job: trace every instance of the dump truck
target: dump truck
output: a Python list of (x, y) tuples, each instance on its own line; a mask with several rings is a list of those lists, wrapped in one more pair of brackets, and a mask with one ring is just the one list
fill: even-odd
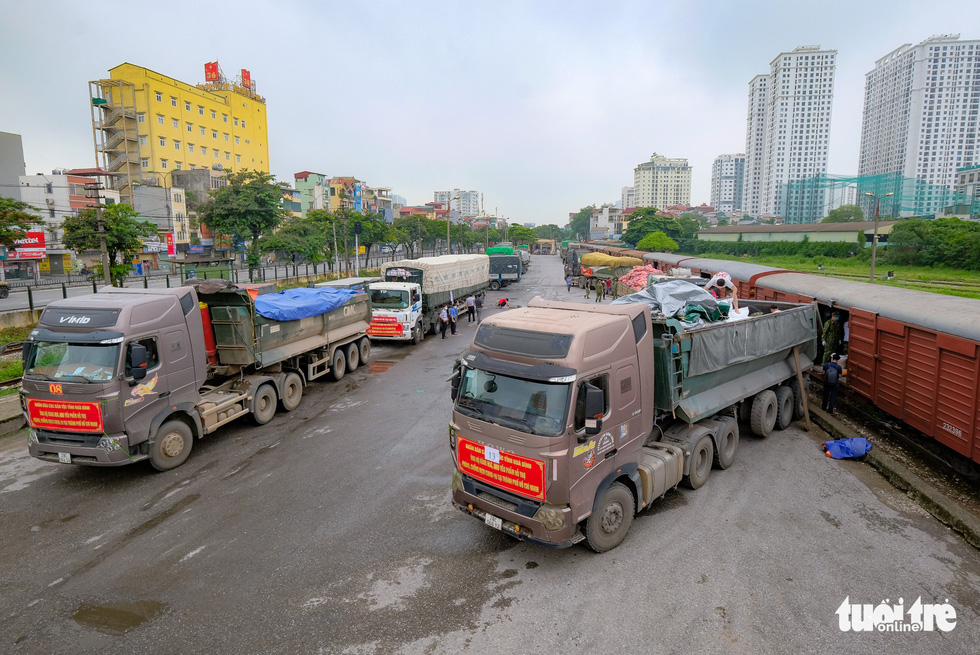
[(490, 259), (489, 266), (489, 288), (495, 291), (514, 283), (520, 281), (524, 268), (519, 254), (506, 254), (497, 253), (488, 255)]
[(554, 547), (568, 547), (583, 540), (598, 553), (614, 548), (625, 538), (634, 516), (683, 482), (694, 490), (705, 483), (713, 466), (727, 469), (735, 461), (739, 440), (739, 412), (748, 417), (753, 431), (764, 436), (803, 413), (803, 373), (816, 357), (817, 313), (815, 305), (760, 304), (760, 316), (689, 329), (678, 319), (652, 315), (647, 303), (600, 305), (544, 301), (538, 296), (528, 306), (493, 315), (481, 323), (470, 347), (457, 360), (451, 383), (452, 410), (448, 440), (455, 466), (451, 488), (452, 504), (465, 513), (516, 538)]
[(483, 292), (488, 284), (490, 257), (482, 254), (467, 255), (448, 255), (390, 262), (381, 266), (382, 281), (369, 284), (367, 290), (371, 305), (372, 316), (368, 334), (371, 339), (421, 342), (426, 333), (434, 333), (441, 307), (447, 303), (463, 299), (470, 295)]
[(169, 470), (184, 463), (196, 440), (245, 415), (260, 425), (273, 420), (278, 406), (288, 412), (299, 407), (306, 384), (329, 373), (336, 381), (368, 359), (371, 347), (366, 332), (371, 315), (367, 295), (317, 290), (318, 295), (342, 294), (335, 309), (296, 320), (273, 320), (256, 312), (257, 293), (228, 284), (223, 290), (199, 294), (192, 286), (151, 290), (104, 287), (95, 294), (53, 302), (46, 307), (24, 345), (21, 396), (29, 427), (29, 454), (46, 461), (97, 466), (117, 466), (148, 459), (156, 470)]

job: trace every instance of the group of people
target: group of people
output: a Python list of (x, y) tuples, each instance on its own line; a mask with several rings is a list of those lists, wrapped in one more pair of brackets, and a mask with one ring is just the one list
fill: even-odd
[(457, 326), (462, 308), (466, 313), (468, 323), (474, 322), (478, 323), (482, 321), (482, 313), (484, 302), (482, 294), (475, 295), (471, 294), (463, 301), (455, 301), (451, 303), (447, 303), (441, 308), (439, 318), (439, 328), (442, 339), (446, 338), (447, 330), (453, 335), (457, 335)]
[[(595, 302), (602, 302), (604, 296), (608, 296), (613, 295), (614, 285), (611, 279), (602, 280), (594, 279), (589, 279), (585, 285), (585, 298), (588, 299), (592, 291), (595, 290)], [(573, 279), (571, 275), (567, 275), (565, 280), (569, 293), (573, 285)]]

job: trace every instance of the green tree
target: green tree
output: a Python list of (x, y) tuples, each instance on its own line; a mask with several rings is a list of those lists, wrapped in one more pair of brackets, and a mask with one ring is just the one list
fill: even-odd
[(26, 203), (0, 196), (0, 244), (9, 248), (13, 246), (16, 240), (23, 239), (33, 224), (42, 222), (39, 216), (33, 213), (37, 210)]
[(678, 249), (678, 245), (675, 241), (662, 231), (648, 233), (637, 245), (637, 249), (652, 252), (672, 252)]
[(571, 217), (569, 222), (572, 238), (579, 239), (588, 239), (591, 231), (591, 214), (596, 209), (595, 205), (590, 205), (581, 209)]
[(623, 242), (635, 245), (639, 243), (647, 234), (658, 231), (663, 232), (673, 239), (681, 239), (685, 228), (689, 231), (692, 227), (692, 222), (685, 221), (683, 230), (681, 224), (677, 219), (659, 214), (656, 208), (649, 207), (636, 210), (631, 216), (630, 222), (622, 237)]
[(283, 254), (294, 264), (303, 261), (316, 264), (323, 260), (329, 242), (330, 234), (322, 229), (318, 221), (308, 218), (290, 216), (285, 220), (276, 232), (263, 240), (264, 252), (274, 252)]
[(562, 228), (555, 224), (548, 224), (541, 226), (536, 226), (534, 230), (536, 237), (542, 239), (551, 239), (560, 242), (568, 238), (570, 231)]
[(533, 229), (520, 225), (513, 225), (510, 229), (510, 240), (516, 244), (532, 244), (537, 238)]
[(821, 223), (834, 223), (857, 222), (864, 221), (864, 213), (860, 206), (856, 205), (843, 205), (830, 211), (826, 217), (821, 220)]
[(271, 174), (247, 170), (229, 172), (226, 178), (228, 185), (211, 192), (211, 197), (201, 208), (201, 218), (212, 232), (230, 237), (248, 248), (247, 262), (249, 266), (249, 275), (252, 280), (254, 267), (260, 265), (263, 243), (289, 215), (282, 203), (282, 190)]
[(729, 221), (727, 219), (723, 218), (719, 218), (717, 222), (717, 226), (725, 226), (729, 225)]
[[(120, 254), (141, 252), (145, 246), (143, 239), (157, 234), (156, 226), (151, 222), (137, 220), (139, 215), (130, 204), (121, 203), (108, 206), (102, 209), (102, 216), (110, 267), (111, 278), (118, 281), (127, 274), (129, 267), (126, 263), (117, 261)], [(62, 225), (64, 231), (63, 242), (66, 247), (77, 251), (92, 250), (101, 251), (97, 212), (95, 208), (88, 208), (73, 216), (67, 216)]]

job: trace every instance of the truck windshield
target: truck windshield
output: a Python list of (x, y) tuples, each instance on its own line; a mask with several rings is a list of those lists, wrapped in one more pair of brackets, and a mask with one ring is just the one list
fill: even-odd
[(119, 357), (119, 344), (104, 345), (38, 341), (34, 343), (29, 353), (24, 369), (25, 377), (35, 377), (52, 380), (66, 380), (107, 381), (114, 377)]
[(462, 414), (521, 431), (544, 436), (552, 437), (561, 435), (564, 431), (570, 389), (568, 384), (548, 383), (526, 380), (488, 372), (472, 368), (464, 367), (461, 372), (462, 378), (456, 404), (457, 410)]
[(371, 289), (370, 298), (372, 307), (391, 309), (404, 309), (409, 307), (409, 296), (408, 291), (402, 290)]

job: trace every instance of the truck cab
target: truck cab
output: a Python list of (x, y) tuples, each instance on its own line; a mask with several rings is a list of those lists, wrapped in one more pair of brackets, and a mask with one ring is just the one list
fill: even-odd
[(372, 317), (368, 333), (371, 339), (380, 340), (411, 340), (416, 344), (423, 340), (425, 333), (431, 328), (423, 312), (422, 291), (420, 284), (412, 282), (373, 282), (366, 289), (371, 305)]
[(203, 334), (197, 296), (189, 287), (142, 293), (134, 290), (103, 290), (94, 295), (52, 303), (43, 311), (36, 329), (32, 331), (24, 345), (24, 372), (21, 393), (30, 428), (29, 453), (38, 458), (57, 462), (109, 466), (149, 458), (148, 441), (156, 428), (179, 408), (191, 409), (199, 399), (199, 390), (206, 376), (205, 363), (192, 355), (203, 350)]

